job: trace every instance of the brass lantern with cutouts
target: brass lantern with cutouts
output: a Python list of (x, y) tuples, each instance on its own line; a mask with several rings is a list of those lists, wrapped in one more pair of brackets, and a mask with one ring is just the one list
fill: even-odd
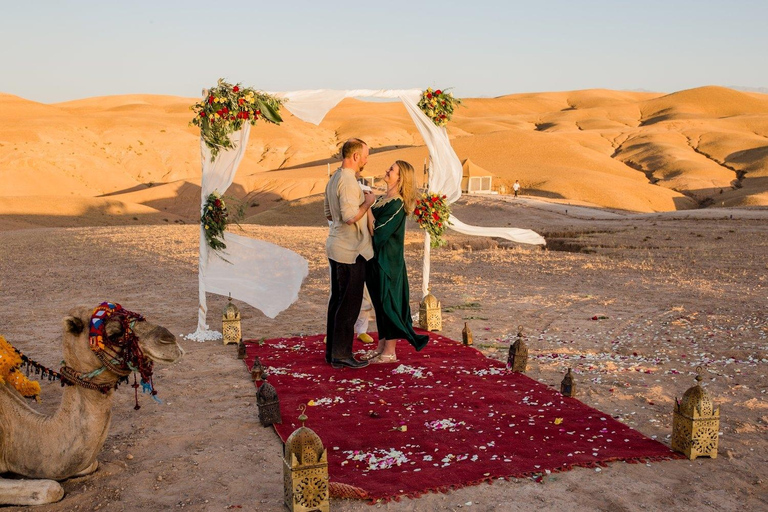
[(329, 483), (327, 453), (320, 438), (315, 432), (304, 425), (307, 418), (302, 411), (300, 418), (301, 426), (290, 435), (284, 444), (284, 462), (283, 466), (284, 482), (284, 502), (290, 511), (294, 512), (329, 511)]
[(441, 302), (428, 290), (427, 294), (420, 303), (419, 312), (419, 327), (428, 331), (440, 331), (442, 327), (441, 308)]
[(517, 340), (510, 346), (507, 363), (507, 367), (514, 372), (524, 373), (527, 369), (528, 349), (524, 339), (523, 330), (523, 326), (518, 326)]
[(232, 299), (230, 295), (229, 298), (228, 303), (224, 310), (222, 317), (222, 324), (223, 344), (226, 345), (232, 343), (239, 343), (242, 338), (241, 321), (241, 315), (236, 305), (232, 303)]
[(701, 372), (701, 367), (697, 368), (696, 384), (685, 392), (681, 400), (675, 399), (673, 416), (672, 449), (682, 453), (692, 460), (700, 456), (717, 457), (720, 412), (718, 407), (716, 410), (708, 393), (699, 385), (702, 379)]
[(261, 423), (265, 428), (276, 423), (282, 423), (278, 396), (275, 388), (269, 383), (264, 381), (259, 388), (257, 392), (257, 400), (259, 419)]

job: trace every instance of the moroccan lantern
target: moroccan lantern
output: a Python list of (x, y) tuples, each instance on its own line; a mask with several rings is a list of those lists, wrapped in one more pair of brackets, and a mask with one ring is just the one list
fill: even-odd
[(717, 457), (720, 410), (715, 408), (707, 392), (700, 386), (702, 369), (698, 366), (696, 379), (697, 383), (686, 391), (681, 400), (675, 399), (673, 418), (672, 449), (682, 453), (692, 460), (699, 456)]
[(473, 338), (472, 333), (468, 326), (468, 322), (465, 322), (465, 325), (463, 330), (462, 331), (462, 340), (464, 345), (469, 346), (473, 344)]
[(562, 381), (560, 390), (562, 395), (568, 397), (574, 397), (576, 393), (574, 380), (570, 368), (569, 368)]
[(239, 343), (242, 338), (241, 323), (241, 315), (237, 307), (232, 303), (232, 299), (230, 294), (227, 306), (225, 308), (222, 317), (222, 322), (223, 344), (226, 345), (230, 343)]
[(276, 423), (282, 423), (279, 401), (275, 388), (269, 383), (265, 381), (259, 388), (257, 392), (257, 400), (259, 419), (261, 423), (265, 428)]
[(306, 406), (302, 406), (302, 412), (299, 418), (302, 425), (289, 436), (284, 445), (284, 462), (283, 466), (284, 482), (284, 503), (291, 512), (329, 511), (329, 484), (327, 453), (320, 438), (315, 432), (304, 425), (307, 418), (304, 412)]
[(441, 303), (428, 289), (428, 293), (423, 299), (420, 304), (419, 311), (419, 325), (422, 329), (430, 331), (440, 331), (442, 326), (441, 311)]
[(507, 367), (514, 372), (524, 373), (527, 369), (528, 349), (524, 339), (522, 326), (518, 326), (517, 340), (510, 346), (507, 364)]
[(245, 359), (246, 355), (246, 346), (242, 338), (238, 341), (238, 351), (237, 356), (239, 360)]
[(250, 370), (252, 379), (255, 383), (263, 380), (264, 374), (265, 373), (264, 368), (259, 359), (258, 356), (256, 356)]

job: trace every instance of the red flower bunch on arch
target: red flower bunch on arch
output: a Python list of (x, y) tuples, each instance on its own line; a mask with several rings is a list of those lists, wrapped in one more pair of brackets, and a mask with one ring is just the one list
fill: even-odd
[(214, 161), (220, 150), (232, 149), (234, 145), (228, 136), (241, 129), (244, 123), (249, 122), (252, 126), (260, 119), (270, 123), (280, 124), (282, 119), (279, 113), (283, 100), (263, 92), (227, 83), (223, 79), (219, 79), (216, 87), (211, 88), (204, 99), (189, 108), (195, 112), (195, 117), (190, 121), (190, 125), (200, 126), (201, 136), (211, 151)]
[(450, 208), (445, 195), (430, 192), (422, 195), (422, 197), (418, 199), (413, 213), (419, 226), (430, 234), (430, 243), (431, 247), (439, 247), (445, 245), (446, 241), (443, 237), (446, 228), (451, 224), (449, 218), (451, 213)]

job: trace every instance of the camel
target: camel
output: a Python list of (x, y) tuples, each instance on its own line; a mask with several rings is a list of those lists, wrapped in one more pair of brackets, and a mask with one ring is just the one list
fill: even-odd
[[(94, 308), (80, 307), (71, 310), (64, 320), (62, 345), (65, 366), (61, 372), (62, 380), (72, 384), (64, 388), (61, 404), (57, 411), (49, 416), (36, 412), (10, 384), (0, 384), (0, 473), (12, 473), (26, 479), (0, 479), (0, 505), (37, 505), (59, 501), (65, 493), (58, 481), (93, 473), (98, 467), (97, 457), (106, 439), (110, 425), (113, 394), (119, 380), (136, 368), (136, 362), (129, 368), (122, 356), (128, 353), (139, 354), (132, 361), (138, 361), (144, 378), (147, 371), (151, 378), (152, 362), (171, 363), (178, 361), (184, 353), (173, 334), (165, 328), (146, 321), (139, 315), (129, 318), (116, 316), (106, 318), (103, 325), (104, 343), (94, 341), (93, 331), (89, 329), (95, 316)], [(93, 346), (104, 346), (112, 352), (98, 351)], [(134, 340), (133, 345), (120, 342), (127, 339)]]

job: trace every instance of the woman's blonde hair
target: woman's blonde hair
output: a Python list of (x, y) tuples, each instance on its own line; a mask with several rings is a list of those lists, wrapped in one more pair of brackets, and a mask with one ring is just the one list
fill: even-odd
[(404, 203), (407, 215), (412, 214), (415, 206), (416, 199), (415, 174), (414, 169), (407, 161), (398, 160), (394, 163), (398, 166), (400, 179), (399, 186), (399, 193)]

